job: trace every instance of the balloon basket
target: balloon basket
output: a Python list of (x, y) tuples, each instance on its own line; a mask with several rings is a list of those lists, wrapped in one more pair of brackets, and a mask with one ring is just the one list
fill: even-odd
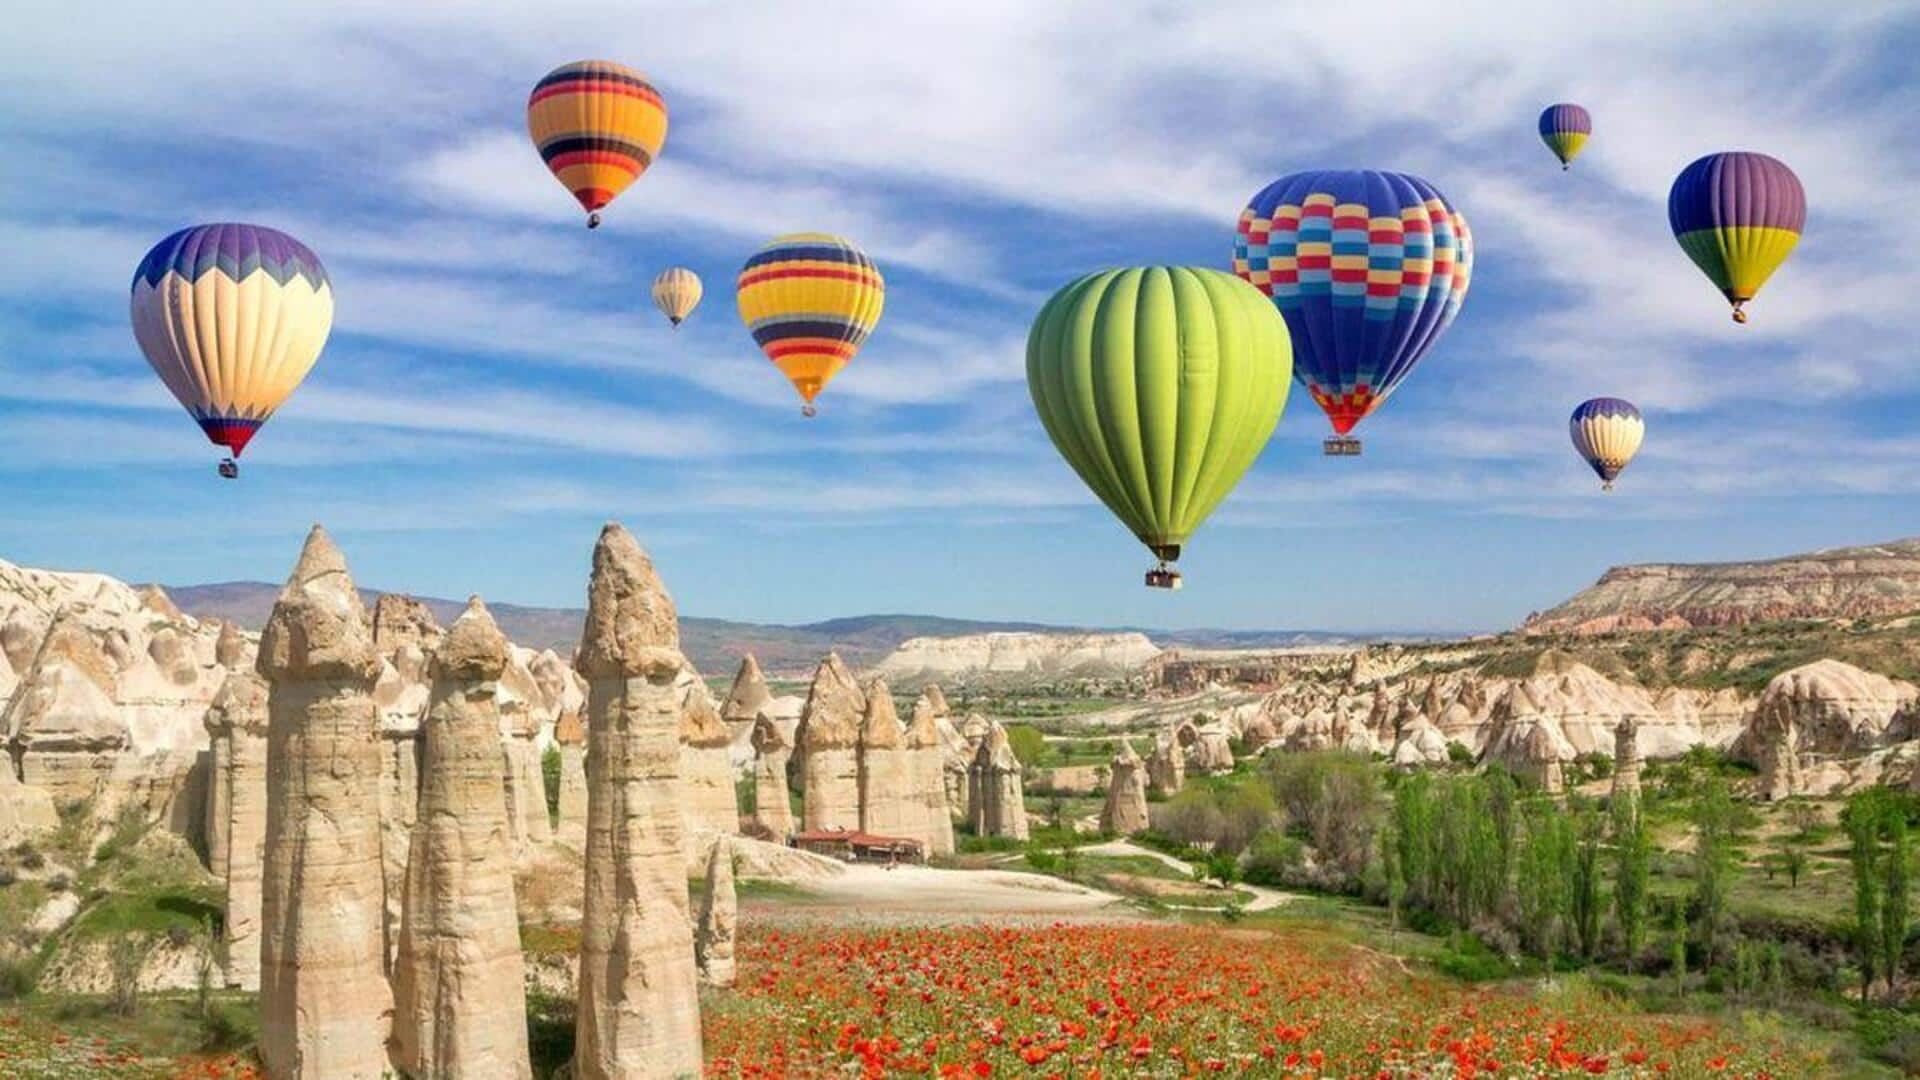
[(1162, 564), (1146, 572), (1145, 577), (1145, 586), (1152, 588), (1158, 588), (1170, 590), (1180, 590), (1183, 586), (1183, 578), (1179, 572)]
[(601, 223), (601, 215), (597, 212), (590, 212), (587, 219), (586, 226), (589, 230), (597, 229)]
[(818, 415), (818, 410), (813, 404), (804, 404), (801, 410), (802, 417), (812, 418)]
[(1356, 437), (1335, 435), (1328, 437), (1323, 441), (1323, 456), (1359, 456), (1361, 452), (1361, 441)]
[(238, 469), (237, 462), (232, 458), (224, 458), (217, 464), (217, 472), (223, 478), (231, 480), (238, 478)]

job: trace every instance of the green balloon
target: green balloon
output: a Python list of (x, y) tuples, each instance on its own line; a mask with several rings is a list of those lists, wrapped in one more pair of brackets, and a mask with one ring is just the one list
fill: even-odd
[(1235, 485), (1265, 446), (1281, 417), (1291, 385), (1292, 349), (1285, 322), (1270, 300), (1234, 274), (1203, 268), (1149, 267), (1104, 271), (1084, 276), (1057, 292), (1040, 312), (1030, 332), (1027, 351), (1027, 382), (1037, 412), (1056, 448), (1090, 489), (1147, 547), (1164, 560), (1178, 559), (1181, 546)]

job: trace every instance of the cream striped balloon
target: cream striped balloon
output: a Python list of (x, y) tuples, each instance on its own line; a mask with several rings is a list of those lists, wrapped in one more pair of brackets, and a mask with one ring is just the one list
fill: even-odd
[(1584, 402), (1573, 411), (1569, 422), (1570, 436), (1576, 450), (1603, 481), (1603, 490), (1612, 490), (1614, 482), (1639, 450), (1645, 435), (1645, 423), (1640, 411), (1632, 403), (1616, 398), (1595, 398)]
[(213, 442), (238, 457), (253, 435), (302, 381), (318, 359), (330, 330), (334, 306), (330, 280), (313, 252), (289, 236), (272, 229), (242, 224), (210, 224), (184, 229), (164, 239), (149, 252), (136, 271), (131, 286), (130, 313), (134, 335), (155, 372)]
[(654, 279), (651, 290), (654, 303), (669, 319), (676, 329), (695, 309), (703, 295), (703, 286), (698, 276), (692, 271), (684, 267), (672, 267), (662, 272)]

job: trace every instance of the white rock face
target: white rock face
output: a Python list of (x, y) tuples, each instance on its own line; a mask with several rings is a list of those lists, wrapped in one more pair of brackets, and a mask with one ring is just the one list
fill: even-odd
[(52, 830), (59, 824), (52, 796), (44, 790), (26, 785), (15, 775), (11, 759), (0, 759), (0, 845), (10, 846)]
[(999, 676), (1070, 677), (1106, 677), (1124, 675), (1136, 670), (1158, 655), (1161, 650), (1140, 633), (1059, 634), (1008, 632), (948, 637), (922, 637), (906, 640), (879, 664), (876, 672), (894, 682), (927, 679), (962, 680), (970, 677)]
[(681, 715), (680, 731), (682, 800), (688, 837), (707, 832), (730, 834), (739, 832), (739, 813), (731, 751), (732, 736), (704, 682), (695, 676), (688, 684)]
[(921, 840), (925, 850), (924, 808), (914, 794), (912, 780), (912, 760), (906, 747), (906, 734), (898, 718), (891, 691), (884, 679), (876, 677), (863, 690), (867, 705), (862, 722), (858, 749), (860, 807), (859, 814), (861, 831), (883, 836)]
[(1847, 787), (1851, 779), (1839, 759), (1892, 745), (1913, 736), (1906, 714), (1919, 692), (1912, 686), (1832, 660), (1821, 660), (1777, 675), (1769, 684), (1755, 709), (1742, 750), (1761, 769), (1761, 791), (1770, 799), (1802, 794), (1826, 794)]

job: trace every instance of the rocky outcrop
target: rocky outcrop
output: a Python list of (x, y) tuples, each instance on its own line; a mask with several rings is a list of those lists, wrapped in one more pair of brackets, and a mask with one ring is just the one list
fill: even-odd
[(754, 750), (755, 802), (754, 821), (762, 834), (776, 842), (783, 843), (795, 832), (788, 781), (788, 767), (795, 746), (781, 724), (762, 714), (755, 722), (751, 737)]
[(859, 828), (858, 740), (867, 702), (838, 654), (829, 654), (816, 670), (796, 736), (803, 786), (803, 828), (809, 831)]
[(580, 1080), (629, 1080), (699, 1074), (702, 1068), (700, 1023), (679, 794), (679, 698), (675, 684), (688, 665), (680, 652), (676, 611), (649, 558), (624, 528), (609, 523), (595, 547), (588, 610), (576, 666), (588, 682), (588, 771), (589, 807), (584, 914), (579, 969), (574, 1074)]
[(768, 708), (773, 699), (758, 663), (751, 653), (742, 658), (727, 696), (720, 710), (720, 718), (737, 734), (740, 729), (751, 726)]
[(12, 732), (12, 751), (24, 783), (45, 790), (59, 804), (78, 802), (107, 793), (107, 779), (132, 746), (131, 733), (114, 699), (115, 677), (112, 663), (77, 616), (64, 612), (55, 617), (11, 699), (0, 729)]
[(263, 632), (257, 668), (268, 683), (267, 817), (264, 861), (259, 1049), (269, 1075), (278, 1078), (379, 1078), (387, 1072), (392, 996), (385, 972), (383, 893), (377, 789), (380, 769), (376, 710), (370, 694), (379, 669), (361, 600), (339, 551), (323, 530), (315, 526)]
[(863, 690), (866, 701), (857, 750), (859, 789), (859, 820), (862, 831), (882, 836), (922, 840), (924, 852), (924, 815), (914, 797), (910, 761), (904, 734), (890, 690), (884, 678), (874, 678)]
[(996, 722), (982, 741), (969, 777), (969, 785), (972, 792), (969, 801), (970, 822), (975, 835), (985, 837), (997, 836), (1025, 840), (1029, 837), (1029, 825), (1025, 809), (1021, 764), (1014, 755), (1005, 729)]
[(1230, 726), (1216, 722), (1201, 726), (1186, 722), (1176, 726), (1175, 735), (1181, 746), (1188, 768), (1201, 773), (1229, 773), (1235, 765), (1232, 744), (1233, 733)]
[(1528, 617), (1523, 632), (1603, 633), (1616, 631), (1739, 625), (1756, 622), (1797, 619), (1850, 618), (1907, 613), (1920, 608), (1920, 537), (1878, 545), (1830, 550), (1763, 561), (1708, 564), (1651, 564), (1610, 568), (1595, 585), (1554, 608)]
[(733, 987), (736, 977), (734, 948), (737, 908), (733, 866), (733, 841), (723, 833), (713, 845), (704, 876), (704, 890), (695, 942), (697, 967), (701, 979), (709, 985), (720, 988)]
[(1144, 764), (1128, 741), (1123, 739), (1110, 765), (1107, 796), (1100, 817), (1101, 832), (1124, 837), (1148, 828), (1147, 784)]
[(910, 778), (908, 799), (913, 830), (907, 834), (922, 843), (924, 853), (930, 856), (953, 855), (955, 847), (951, 806), (948, 799), (947, 766), (948, 751), (940, 731), (941, 720), (933, 694), (939, 689), (930, 685), (916, 700), (904, 740)]
[(24, 784), (15, 773), (11, 759), (0, 756), (0, 845), (10, 846), (50, 831), (58, 826), (58, 818), (52, 796), (44, 790)]
[(405, 649), (411, 649), (422, 655), (431, 654), (437, 647), (445, 633), (427, 606), (414, 598), (399, 594), (383, 594), (377, 598), (373, 608), (371, 625), (374, 647), (382, 654), (390, 655)]
[[(397, 624), (391, 601), (405, 599), (388, 595), (380, 599), (390, 609), (385, 614), (385, 629), (390, 649), (382, 654), (380, 672), (372, 693), (379, 720), (380, 777), (378, 790), (388, 949), (389, 957), (397, 945), (408, 856), (420, 789), (420, 727), (429, 701), (428, 655), (424, 648), (439, 641), (440, 630), (423, 608), (406, 610), (412, 618)], [(383, 612), (377, 608), (373, 623), (378, 652)], [(417, 620), (423, 617), (431, 628), (430, 636)], [(400, 634), (395, 626), (405, 626), (411, 633)]]
[(409, 1077), (530, 1077), (524, 981), (500, 759), (500, 721), (494, 695), (509, 658), (508, 642), (476, 597), (434, 650), (431, 701), (422, 733), (423, 787), (409, 854), (394, 981), (394, 1061)]
[(1393, 764), (1401, 769), (1445, 764), (1449, 758), (1447, 742), (1439, 727), (1409, 698), (1402, 705), (1396, 714), (1392, 758)]
[(731, 732), (723, 721), (704, 683), (696, 681), (691, 687), (682, 710), (680, 727), (682, 803), (686, 816), (687, 836), (705, 832), (736, 833), (739, 829), (739, 813), (730, 748)]
[(226, 889), (222, 926), (222, 968), (226, 985), (252, 991), (260, 989), (263, 848), (266, 835), (267, 787), (268, 684), (255, 672), (232, 672), (210, 706), (205, 722), (211, 741), (207, 834), (209, 867)]
[(560, 842), (577, 850), (583, 847), (586, 835), (588, 801), (585, 767), (586, 732), (578, 711), (570, 709), (562, 714), (555, 726), (554, 735), (558, 748), (561, 763), (557, 804), (558, 816), (556, 835)]
[(1146, 664), (1161, 650), (1140, 633), (1063, 633), (997, 632), (953, 637), (921, 637), (905, 640), (877, 666), (877, 674), (897, 682), (924, 679), (1110, 677), (1124, 676)]
[(1843, 788), (1850, 780), (1839, 764), (1839, 758), (1880, 748), (1913, 736), (1903, 712), (1916, 698), (1915, 687), (1832, 660), (1821, 660), (1783, 673), (1768, 683), (1738, 751), (1761, 771), (1760, 792), (1767, 798), (1829, 793)]
[(544, 706), (546, 696), (524, 658), (516, 650), (500, 679), (497, 694), (501, 738), (501, 763), (509, 837), (519, 858), (528, 859), (533, 849), (552, 841), (552, 825), (545, 793), (538, 738), (548, 714)]
[(1499, 764), (1517, 776), (1531, 782), (1547, 793), (1556, 795), (1564, 791), (1564, 766), (1578, 756), (1554, 717), (1545, 714), (1526, 682), (1511, 687), (1494, 709), (1489, 737), (1481, 758), (1485, 762)]
[(1156, 737), (1153, 750), (1146, 763), (1149, 789), (1153, 795), (1163, 798), (1171, 797), (1183, 786), (1185, 779), (1185, 754), (1178, 738), (1170, 730)]

